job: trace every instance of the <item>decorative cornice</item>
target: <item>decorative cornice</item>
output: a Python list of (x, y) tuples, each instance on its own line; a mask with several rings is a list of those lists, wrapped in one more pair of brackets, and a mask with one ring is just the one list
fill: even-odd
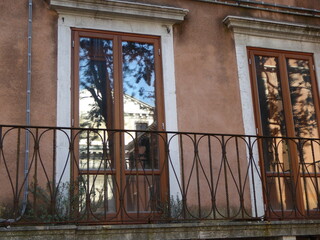
[(285, 22), (263, 19), (253, 18), (247, 17), (231, 16), (227, 16), (223, 21), (224, 24), (235, 33), (249, 35), (281, 39), (302, 41), (313, 42), (320, 42), (320, 26), (311, 25), (295, 23)]
[(145, 19), (174, 24), (175, 23), (183, 21), (189, 10), (186, 9), (157, 5), (134, 2), (115, 0), (50, 0), (50, 4), (51, 8), (55, 10), (60, 14), (66, 13), (75, 15), (96, 17), (97, 18), (117, 18), (117, 17), (133, 19)]

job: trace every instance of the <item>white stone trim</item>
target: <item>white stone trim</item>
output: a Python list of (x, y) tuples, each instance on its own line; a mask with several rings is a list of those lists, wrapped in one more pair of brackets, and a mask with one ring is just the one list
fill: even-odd
[(64, 14), (60, 14), (58, 21), (58, 91), (57, 126), (70, 126), (71, 120), (70, 118), (71, 114), (71, 54), (71, 28), (96, 29), (101, 30), (140, 34), (156, 35), (161, 37), (161, 51), (163, 74), (164, 93), (166, 121), (166, 129), (172, 131), (177, 131), (177, 114), (176, 105), (175, 82), (174, 66), (173, 45), (172, 26), (152, 23), (147, 21), (141, 24), (141, 21), (125, 21), (91, 18), (84, 16), (76, 16)]
[[(247, 51), (247, 47), (254, 47), (310, 53), (314, 53), (315, 69), (317, 74), (318, 86), (320, 85), (319, 81), (320, 77), (320, 27), (302, 24), (281, 22), (262, 19), (232, 16), (228, 16), (223, 21), (229, 29), (233, 31), (235, 46), (241, 100), (242, 110), (242, 114), (244, 125), (244, 131), (246, 135), (256, 135), (256, 126), (254, 118), (254, 112), (251, 88)], [(249, 176), (255, 178), (255, 189), (251, 185), (251, 191), (255, 190), (258, 195), (258, 206), (259, 214), (263, 215), (264, 211), (262, 192), (262, 183), (256, 180), (260, 178), (258, 175)], [(253, 149), (254, 158), (257, 162), (258, 166), (258, 153), (257, 149)]]
[(246, 17), (231, 16), (227, 16), (223, 21), (227, 26), (230, 29), (237, 34), (242, 34), (254, 36), (259, 36), (271, 38), (292, 40), (301, 41), (316, 42), (320, 43), (320, 26), (311, 25), (295, 23), (275, 21), (273, 20), (262, 19)]
[[(172, 25), (176, 22), (182, 21), (188, 10), (145, 4), (113, 0), (104, 1), (100, 0), (51, 0), (51, 7), (55, 8), (59, 13), (58, 22), (58, 68), (57, 73), (58, 77), (57, 82), (57, 126), (68, 127), (71, 125), (71, 75), (72, 71), (71, 64), (71, 53), (72, 47), (71, 40), (72, 28), (101, 30), (128, 33), (159, 36), (161, 40), (161, 50), (163, 81), (165, 109), (165, 122), (166, 130), (171, 131), (177, 131), (178, 129), (175, 82), (174, 56), (173, 43), (173, 32)], [(171, 143), (170, 155), (177, 174), (180, 177), (180, 169), (178, 141)], [(62, 156), (68, 152), (68, 142), (62, 138), (58, 138), (57, 143), (57, 152)], [(173, 173), (173, 171), (170, 167), (169, 172), (171, 193), (179, 192), (179, 187)], [(57, 176), (61, 175), (62, 171), (62, 164), (57, 159)], [(70, 172), (70, 166), (67, 166), (66, 173)], [(63, 178), (68, 179), (69, 175)], [(138, 18), (132, 17), (138, 16)]]
[(156, 5), (143, 3), (113, 0), (50, 0), (50, 4), (51, 8), (55, 9), (59, 14), (72, 14), (80, 16), (86, 16), (102, 18), (115, 18), (117, 17), (122, 19), (129, 18), (136, 19), (153, 20), (159, 22), (171, 23), (172, 24), (178, 22), (183, 21), (188, 11), (187, 9), (178, 8), (166, 6)]

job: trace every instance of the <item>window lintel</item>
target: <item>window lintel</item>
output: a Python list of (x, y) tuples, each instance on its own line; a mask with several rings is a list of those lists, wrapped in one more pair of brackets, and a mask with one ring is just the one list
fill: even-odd
[(256, 36), (272, 38), (283, 39), (312, 42), (320, 42), (320, 26), (297, 23), (277, 21), (265, 19), (247, 17), (235, 16), (227, 16), (223, 21), (224, 24), (235, 33)]
[(120, 16), (122, 18), (136, 18), (144, 19), (153, 20), (161, 22), (173, 24), (183, 21), (185, 17), (189, 11), (187, 9), (158, 5), (124, 1), (114, 0), (50, 0), (50, 5), (52, 9), (56, 10), (59, 14), (66, 13), (76, 15), (82, 15), (90, 16), (98, 18), (115, 18)]

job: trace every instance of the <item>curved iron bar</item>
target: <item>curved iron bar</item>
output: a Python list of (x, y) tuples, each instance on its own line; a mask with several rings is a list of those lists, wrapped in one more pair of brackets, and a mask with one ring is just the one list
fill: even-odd
[[(274, 217), (280, 219), (291, 217), (315, 217), (315, 213), (319, 211), (320, 199), (318, 180), (320, 175), (316, 168), (318, 153), (320, 144), (318, 138), (296, 138), (204, 133), (113, 129), (42, 127), (0, 125), (0, 155), (2, 164), (0, 170), (11, 189), (13, 205), (18, 207), (25, 179), (21, 182), (13, 178), (19, 178), (19, 157), (16, 161), (10, 161), (13, 152), (19, 153), (19, 148), (11, 144), (21, 145), (18, 138), (22, 129), (30, 132), (33, 149), (32, 161), (29, 163), (28, 176), (34, 171), (34, 180), (40, 182), (39, 187), (46, 183), (49, 202), (46, 203), (54, 217), (51, 221), (60, 223), (67, 222), (88, 223), (135, 222), (201, 220), (206, 219), (240, 219), (262, 217)], [(75, 209), (70, 210), (65, 217), (59, 210), (58, 199), (70, 166), (79, 174), (70, 180), (70, 186), (81, 187), (85, 194), (82, 200), (76, 195), (70, 196), (76, 192), (69, 191), (69, 198), (74, 197), (79, 199), (75, 201)], [(177, 207), (178, 215), (165, 215), (171, 208), (169, 178), (167, 195), (161, 192), (157, 185), (164, 173), (168, 177), (170, 167), (171, 181), (175, 181), (182, 198), (182, 205)], [(80, 165), (80, 154), (78, 146), (81, 133), (86, 135), (87, 140), (83, 147), (90, 159), (91, 144), (87, 137), (94, 135), (98, 145), (102, 147), (102, 155), (99, 155), (94, 167), (89, 169), (89, 159), (85, 170)], [(141, 178), (145, 185), (137, 186), (141, 191), (137, 190), (136, 210), (134, 214), (128, 209), (125, 201), (130, 183), (122, 179), (126, 170), (128, 178), (136, 177), (138, 185)], [(295, 166), (301, 177), (293, 177), (292, 171), (287, 171), (282, 163), (283, 146), (289, 146), (296, 151), (300, 166)], [(125, 165), (123, 139), (125, 135), (132, 138), (135, 164), (127, 169)], [(151, 149), (149, 155), (151, 167), (144, 165), (144, 159), (139, 154), (139, 147), (143, 145), (141, 135), (149, 139)], [(108, 178), (99, 187), (103, 195), (101, 209), (95, 210), (95, 187), (100, 175)], [(271, 172), (264, 165), (258, 166), (258, 160), (263, 161), (264, 156), (260, 151), (262, 145), (269, 154), (275, 165)], [(258, 186), (264, 194), (267, 215), (258, 217), (257, 206), (260, 196), (255, 190)], [(115, 201), (114, 211), (109, 209), (105, 184), (111, 184), (110, 191)], [(302, 196), (305, 202), (305, 210), (296, 203), (299, 187), (304, 191)], [(117, 156), (109, 156), (112, 146), (107, 144), (119, 144), (121, 152)], [(170, 151), (173, 145), (178, 148), (180, 167)], [(70, 149), (61, 151), (56, 141), (57, 135)], [(51, 160), (54, 166), (60, 164), (59, 175), (47, 167)], [(272, 194), (278, 194), (279, 200), (276, 205), (272, 200)], [(119, 157), (120, 166), (113, 167), (115, 157)], [(315, 195), (312, 204), (308, 202), (309, 193)], [(119, 142), (110, 143), (109, 139), (115, 139), (119, 133)], [(39, 223), (41, 216), (37, 216), (33, 221)], [(279, 188), (277, 193), (272, 192), (275, 185)], [(28, 207), (37, 207), (37, 198), (33, 204)], [(59, 151), (62, 158), (55, 162)], [(122, 180), (118, 181), (115, 174), (120, 174)], [(163, 153), (156, 149), (163, 145)], [(272, 179), (275, 183), (268, 182), (266, 178)], [(165, 159), (156, 159), (158, 155)], [(83, 201), (83, 210), (79, 204)], [(292, 149), (284, 149), (289, 153)], [(155, 160), (159, 165), (155, 168)], [(289, 199), (291, 205), (286, 205)], [(294, 168), (290, 162), (290, 169)], [(167, 205), (161, 201), (167, 201)]]
[[(252, 152), (253, 147), (252, 147), (254, 143), (251, 144), (251, 139), (249, 136), (249, 142), (243, 137), (236, 136), (235, 139), (237, 147), (240, 138), (247, 147), (249, 156), (247, 168), (246, 167), (244, 178), (242, 184), (241, 181), (241, 171), (240, 167), (238, 147), (237, 148), (237, 157), (238, 165), (239, 183), (239, 187), (237, 187), (237, 188), (239, 195), (240, 201), (239, 212), (242, 211), (242, 217), (246, 216), (245, 215), (250, 217), (251, 216), (252, 218), (252, 214), (249, 214), (245, 208), (244, 203), (244, 195), (245, 189), (247, 185), (246, 185), (250, 175), (249, 176), (250, 168), (252, 171), (252, 166), (255, 162), (253, 156), (253, 150)], [(252, 181), (253, 181), (252, 185), (255, 186), (254, 181), (254, 177), (252, 173)], [(255, 197), (255, 189), (253, 189), (254, 199)], [(254, 200), (254, 204), (256, 204), (256, 200), (255, 202)], [(255, 206), (255, 212), (256, 210), (256, 205)], [(230, 137), (230, 139), (234, 137)]]
[[(180, 192), (181, 195), (183, 199), (182, 200), (185, 204), (185, 197), (186, 197), (184, 193), (183, 192), (183, 186), (181, 186), (180, 180), (177, 174), (177, 172), (174, 165), (170, 154), (170, 144), (172, 140), (173, 142), (174, 137), (178, 136), (182, 136), (177, 133), (171, 136), (167, 142), (166, 146), (168, 161), (167, 165), (171, 167), (171, 171), (172, 170), (174, 175), (174, 179), (175, 179), (178, 185)], [(183, 206), (180, 213), (178, 216), (175, 216), (179, 218), (183, 212)], [(171, 215), (171, 210), (170, 206), (169, 207), (169, 215)], [(169, 202), (168, 200), (169, 204), (170, 205), (170, 200)], [(170, 194), (172, 194), (171, 191)], [(184, 203), (183, 205), (185, 205)]]
[(187, 180), (187, 185), (186, 185), (184, 190), (185, 194), (185, 198), (186, 206), (184, 206), (186, 211), (187, 211), (189, 215), (195, 218), (195, 217), (188, 208), (187, 203), (187, 195), (189, 188), (192, 176), (193, 171), (195, 167), (196, 161), (196, 153), (197, 149), (196, 148), (196, 144), (191, 136), (188, 136), (191, 134), (182, 134), (189, 138), (193, 144), (194, 149), (193, 154), (194, 154), (193, 157), (192, 166), (190, 170), (190, 174), (187, 176), (189, 176)]
[[(237, 181), (235, 178), (228, 160), (226, 156), (226, 162), (228, 169), (230, 173), (235, 186), (238, 193), (239, 194), (240, 202), (241, 204), (241, 197), (242, 193), (241, 190), (242, 190), (240, 186), (238, 186)], [(225, 142), (226, 147), (225, 148), (225, 152), (227, 152), (227, 145), (229, 141), (234, 138), (237, 139), (237, 137), (234, 137), (232, 136), (228, 138)], [(240, 204), (238, 212), (235, 212), (233, 217), (232, 215), (231, 218), (234, 218), (241, 212), (242, 208), (241, 210), (241, 206)], [(250, 165), (249, 163), (248, 168)], [(229, 215), (228, 217), (230, 217)]]
[[(97, 179), (99, 175), (100, 174), (96, 174), (92, 176), (94, 177), (93, 178), (91, 186), (86, 187), (88, 188), (89, 193), (87, 195), (86, 193), (86, 198), (88, 198), (86, 202), (88, 202), (87, 209), (92, 217), (100, 221), (99, 216), (96, 215), (92, 207), (92, 203), (91, 199), (92, 195), (95, 195), (95, 189), (93, 188), (95, 185)], [(87, 136), (89, 137), (91, 132), (92, 132), (98, 135), (98, 136), (103, 143), (104, 146), (104, 139), (99, 132), (99, 130), (94, 131), (90, 130), (87, 131)], [(101, 160), (97, 170), (95, 170), (99, 173), (101, 169), (101, 164), (102, 166), (103, 161)], [(89, 159), (89, 155), (87, 158)], [(89, 189), (90, 189), (92, 190), (89, 191)], [(86, 164), (89, 165), (89, 163)]]
[[(139, 151), (140, 141), (143, 140), (143, 137), (147, 136), (148, 138), (147, 134), (152, 134), (148, 137), (150, 137), (154, 136), (159, 137), (159, 143), (161, 139), (166, 143), (166, 140), (161, 133), (153, 132), (154, 133), (145, 132), (138, 136), (138, 132), (139, 133), (144, 131), (139, 130), (141, 131), (135, 132), (137, 136), (132, 136), (134, 135), (130, 133), (130, 130), (129, 130), (124, 133), (129, 135), (133, 139), (134, 145), (135, 157), (134, 157), (136, 169), (132, 168), (130, 168), (129, 174), (125, 174), (130, 178), (133, 176), (138, 177), (143, 176), (147, 184), (147, 187), (152, 187), (156, 184), (154, 178), (150, 181), (147, 176), (150, 176), (150, 172), (146, 171), (150, 169), (144, 167), (143, 161), (140, 156), (141, 155), (136, 153)], [(137, 203), (136, 203), (138, 210), (136, 214), (132, 214), (127, 211), (126, 206), (122, 206), (124, 212), (127, 218), (133, 220), (137, 220), (138, 217), (139, 219), (139, 198), (141, 198), (139, 190), (136, 191), (138, 191), (137, 195)], [(144, 213), (144, 215), (146, 215), (142, 218), (145, 219), (151, 220), (154, 215), (158, 213), (157, 209), (152, 209), (152, 205), (151, 208), (149, 212), (148, 213)], [(127, 192), (128, 185), (126, 183), (123, 188), (123, 192), (122, 194), (123, 198), (126, 196)], [(161, 175), (161, 171), (162, 173), (166, 167), (166, 164), (163, 164), (163, 167), (159, 166), (158, 172), (160, 172), (159, 176)], [(155, 201), (153, 196), (150, 197), (153, 199), (149, 199), (146, 207), (149, 208), (150, 206), (150, 201)], [(138, 166), (140, 163), (143, 174), (137, 174), (136, 172), (141, 169), (139, 169)], [(153, 168), (152, 166), (151, 171), (151, 176), (154, 177), (154, 171), (157, 170)], [(153, 155), (152, 150), (149, 154)], [(140, 180), (136, 179), (137, 183)], [(137, 218), (134, 217), (134, 215), (137, 215)], [(136, 173), (135, 175), (131, 173)], [(138, 188), (138, 183), (137, 186)], [(153, 192), (152, 195), (154, 194)]]
[[(249, 143), (246, 141), (245, 141), (248, 147), (249, 151), (249, 162), (246, 173), (245, 181), (246, 183), (249, 178), (249, 171), (251, 168), (253, 172), (254, 169), (256, 171), (253, 173), (257, 174), (258, 178), (258, 180), (262, 181), (262, 176), (260, 167), (258, 165), (258, 159), (256, 160), (255, 161), (253, 151), (255, 144), (258, 144), (259, 138), (257, 137), (254, 138), (254, 141), (251, 141), (252, 137), (248, 137), (249, 139)], [(253, 203), (254, 204), (255, 216), (251, 216), (253, 215), (247, 213), (247, 215), (253, 217), (262, 218), (265, 216), (259, 216), (257, 212), (257, 206), (255, 189), (254, 190), (254, 199), (255, 199)], [(262, 185), (262, 191), (265, 191), (263, 182)], [(253, 180), (253, 186), (255, 187), (254, 181)], [(254, 177), (253, 175), (252, 178), (254, 180)], [(256, 149), (258, 147), (257, 145)]]
[[(79, 180), (80, 178), (79, 183), (84, 183), (83, 186), (84, 189), (86, 194), (85, 196), (86, 206), (85, 211), (83, 211), (82, 216), (81, 218), (85, 218), (91, 212), (92, 216), (98, 220), (100, 220), (94, 213), (92, 210), (91, 205), (91, 193), (89, 193), (89, 187), (91, 186), (87, 186), (86, 181), (83, 177), (84, 174), (88, 177), (93, 174), (89, 174), (89, 172), (86, 173), (81, 173), (78, 178)], [(84, 128), (82, 129), (77, 129), (76, 128), (77, 132), (73, 137), (73, 142), (75, 142), (75, 139), (80, 136), (83, 131), (87, 132), (94, 131), (92, 132), (101, 131), (101, 129), (98, 130), (96, 129), (92, 129)], [(76, 171), (80, 172), (86, 170), (81, 170), (79, 166), (79, 161), (74, 157), (74, 166), (76, 167)], [(115, 187), (116, 191), (117, 192), (112, 191), (116, 197), (116, 192), (120, 193), (120, 187), (118, 182), (114, 181), (116, 186)], [(115, 219), (120, 213), (120, 207), (114, 216), (110, 217), (109, 221), (110, 220)], [(106, 130), (110, 136), (110, 134), (113, 135), (117, 133), (110, 130), (102, 129), (105, 134)], [(111, 171), (111, 176), (115, 176), (115, 172), (112, 166), (109, 170)], [(106, 148), (107, 142), (110, 137), (107, 138), (103, 141), (104, 148)], [(101, 168), (102, 160), (101, 162), (97, 172), (99, 172)], [(95, 179), (93, 182), (92, 187), (98, 175), (97, 173)], [(89, 168), (89, 163), (87, 163), (87, 171)], [(78, 154), (73, 153), (73, 156), (75, 156)], [(112, 163), (113, 162), (110, 162), (110, 167)], [(74, 152), (74, 148), (73, 146), (73, 150)], [(106, 216), (103, 217), (106, 218)], [(103, 220), (106, 221), (106, 219)]]
[[(312, 143), (316, 142), (316, 144), (318, 144), (319, 149), (320, 147), (320, 142), (318, 142), (314, 140), (309, 140), (312, 142), (308, 143), (310, 142), (307, 140), (303, 141), (299, 140), (297, 144), (299, 145), (299, 168), (302, 168), (302, 175), (300, 171), (299, 171), (302, 176), (305, 191), (306, 203), (306, 207), (307, 215), (310, 215), (310, 208), (308, 198), (308, 188), (306, 184), (306, 178), (310, 178), (312, 186), (317, 194), (317, 200), (318, 202), (317, 207), (317, 211), (319, 211), (319, 196), (320, 198), (319, 189), (319, 184), (316, 178), (314, 181), (312, 176), (313, 174), (315, 178), (317, 177), (316, 164), (320, 162), (320, 160), (316, 161), (315, 162), (314, 144)], [(303, 146), (308, 144), (309, 143), (310, 144), (311, 148), (312, 152), (312, 163), (306, 163), (305, 161), (303, 149), (304, 149)], [(314, 170), (314, 172), (310, 172), (307, 165), (312, 166), (313, 166)]]
[[(2, 138), (1, 141), (2, 151), (2, 155), (7, 174), (9, 178), (9, 181), (12, 189), (13, 199), (13, 214), (16, 215), (16, 210), (15, 212), (16, 205), (19, 201), (19, 196), (20, 196), (25, 184), (26, 184), (26, 179), (28, 178), (33, 161), (33, 159), (31, 162), (28, 170), (24, 177), (20, 190), (17, 190), (18, 186), (16, 186), (16, 190), (13, 185), (13, 181), (11, 177), (7, 162), (4, 154), (3, 147), (3, 143), (4, 139), (9, 133), (10, 132), (16, 129), (15, 127), (10, 127), (5, 133)], [(22, 215), (25, 212), (21, 212), (20, 215), (13, 218), (0, 219), (0, 222), (7, 222), (7, 221), (11, 222), (15, 222), (21, 219)], [(34, 138), (34, 136), (32, 132), (29, 131), (31, 130), (25, 127), (18, 127), (18, 131), (19, 137), (20, 139), (20, 128), (24, 129), (30, 133), (33, 138)], [(17, 148), (20, 148), (20, 143), (19, 141)], [(16, 185), (18, 184), (18, 180), (16, 178)], [(2, 131), (3, 126), (0, 126)], [(17, 149), (18, 153), (21, 150)]]
[[(213, 180), (211, 181), (208, 178), (203, 165), (201, 159), (199, 155), (199, 151), (197, 151), (196, 154), (197, 159), (200, 165), (201, 170), (210, 190), (211, 200), (212, 202), (213, 194), (213, 186), (210, 185), (210, 181), (211, 183)], [(213, 215), (214, 210), (215, 210), (213, 205), (212, 204), (210, 211), (208, 212), (206, 216), (201, 216), (201, 214), (199, 214), (199, 218), (203, 219), (208, 218), (212, 213)], [(196, 143), (197, 149), (199, 149), (199, 147), (201, 140), (208, 136), (203, 135), (201, 136), (200, 136)], [(209, 158), (210, 160), (211, 153), (209, 150)], [(201, 209), (201, 206), (199, 206), (199, 209)], [(211, 163), (210, 161), (210, 163), (209, 166)], [(200, 211), (199, 213), (201, 213)], [(197, 174), (198, 176), (198, 173)]]
[[(283, 205), (284, 199), (283, 201), (281, 182), (281, 178), (285, 178), (283, 179), (287, 181), (287, 177), (282, 177), (281, 176), (280, 174), (285, 172), (281, 164), (278, 151), (280, 144), (287, 141), (289, 139), (275, 138), (265, 138), (271, 140), (272, 140), (272, 148), (271, 153), (274, 149), (275, 159), (276, 159), (274, 165), (276, 165), (276, 171), (277, 177), (276, 175), (277, 184), (279, 187), (280, 191), (279, 196), (280, 194), (280, 207), (281, 207), (280, 211), (273, 206), (271, 202), (272, 202), (270, 198), (271, 194), (270, 190), (268, 187), (268, 183), (266, 179), (266, 190), (265, 188), (267, 201), (267, 206), (269, 213), (271, 212), (273, 216), (280, 219), (284, 217), (284, 214), (286, 211), (287, 215), (291, 215), (296, 207), (289, 212), (289, 210), (285, 210)], [(295, 206), (294, 193), (292, 193), (292, 198), (294, 206)], [(277, 142), (276, 140), (281, 140)], [(264, 139), (263, 137), (262, 140)]]
[[(215, 189), (215, 196), (217, 196), (218, 186), (220, 181), (220, 177), (222, 173), (223, 168), (224, 170), (223, 166), (225, 159), (225, 149), (224, 144), (225, 146), (224, 140), (224, 136), (221, 136), (222, 140), (220, 142), (222, 152), (221, 154), (221, 158), (220, 165), (218, 173), (217, 178)], [(217, 212), (220, 216), (220, 217), (225, 218), (224, 214), (217, 208), (216, 210)], [(227, 210), (228, 212), (228, 208), (229, 202), (228, 204), (228, 199), (226, 199), (227, 201)]]

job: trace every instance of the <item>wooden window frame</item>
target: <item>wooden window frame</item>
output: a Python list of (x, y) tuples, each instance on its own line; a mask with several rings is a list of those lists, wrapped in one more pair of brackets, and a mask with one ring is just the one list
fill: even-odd
[[(273, 57), (278, 58), (279, 68), (279, 82), (281, 87), (281, 91), (286, 130), (286, 137), (290, 137), (295, 138), (294, 118), (293, 116), (291, 99), (290, 95), (288, 75), (286, 59), (291, 58), (295, 59), (308, 60), (309, 64), (312, 93), (318, 129), (318, 136), (320, 136), (320, 114), (318, 85), (315, 72), (313, 53), (297, 52), (263, 48), (251, 47), (247, 47), (247, 52), (249, 64), (249, 70), (252, 95), (253, 99), (254, 115), (256, 126), (258, 136), (263, 136), (259, 99), (255, 61), (255, 55)], [(302, 188), (300, 181), (299, 163), (297, 151), (295, 147), (291, 146), (292, 142), (290, 140), (289, 145), (291, 155), (291, 169), (292, 173), (289, 174), (285, 173), (278, 173), (273, 177), (280, 177), (293, 176), (293, 180), (297, 185), (296, 193), (297, 192), (295, 201), (298, 211), (301, 215), (294, 214), (294, 218), (303, 217), (306, 212), (303, 199)], [(259, 153), (261, 173), (263, 181), (263, 188), (267, 189), (267, 177), (272, 176), (272, 173), (267, 173), (265, 169), (263, 157), (263, 148), (262, 144), (259, 144)], [(270, 218), (277, 218), (276, 214), (270, 212), (266, 212), (266, 216)], [(285, 217), (293, 217), (288, 213), (284, 213), (280, 213)], [(267, 198), (265, 190), (263, 195), (266, 205), (267, 203)], [(320, 173), (316, 173), (316, 177), (320, 177)]]
[[(86, 29), (72, 28), (72, 60), (71, 64), (72, 70), (72, 82), (71, 86), (72, 90), (71, 119), (71, 127), (79, 127), (79, 38), (84, 37), (97, 38), (101, 39), (112, 40), (114, 44), (113, 46), (114, 72), (113, 78), (114, 80), (114, 113), (113, 120), (114, 124), (113, 129), (124, 129), (124, 122), (123, 113), (124, 113), (122, 77), (122, 56), (121, 45), (122, 41), (131, 41), (143, 43), (149, 43), (154, 45), (155, 71), (155, 97), (157, 128), (152, 130), (164, 131), (165, 114), (164, 107), (164, 95), (161, 58), (160, 54), (161, 50), (161, 38), (158, 36), (105, 31)], [(125, 185), (126, 180), (126, 176), (130, 175), (141, 176), (151, 176), (158, 175), (160, 178), (160, 187), (161, 201), (167, 201), (169, 194), (168, 166), (166, 162), (166, 156), (164, 151), (165, 145), (164, 141), (159, 143), (159, 169), (135, 170), (126, 169), (124, 165), (125, 160), (121, 160), (124, 156), (124, 141), (123, 134), (121, 138), (119, 135), (115, 140), (116, 144), (115, 149), (116, 154), (115, 157), (114, 168), (100, 173), (99, 174), (116, 174), (116, 182), (120, 185), (120, 189), (116, 194), (123, 194), (123, 189), (122, 185)], [(125, 204), (125, 200), (119, 198), (119, 196), (115, 196), (116, 206), (116, 214), (109, 214), (121, 221), (129, 220), (131, 215), (137, 214), (138, 216), (143, 217), (143, 213), (136, 213), (128, 214), (124, 208)], [(71, 177), (75, 180), (81, 172), (88, 175), (98, 174), (94, 171), (87, 171), (80, 170), (73, 166), (71, 169)], [(75, 146), (75, 153), (79, 152), (78, 146)], [(161, 138), (165, 139), (165, 135), (161, 134)], [(79, 161), (79, 156), (74, 157)]]

